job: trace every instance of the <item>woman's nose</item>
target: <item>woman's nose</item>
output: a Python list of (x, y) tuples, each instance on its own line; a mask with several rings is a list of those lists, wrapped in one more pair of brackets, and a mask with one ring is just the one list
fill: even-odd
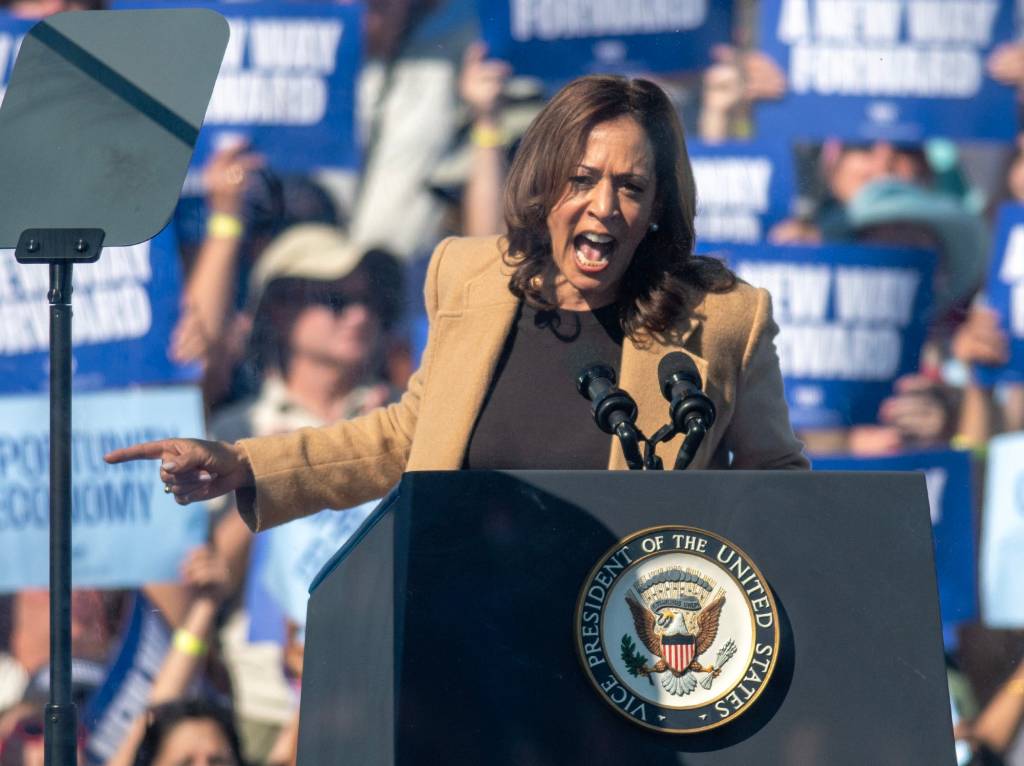
[(601, 220), (613, 217), (618, 213), (618, 202), (614, 187), (610, 180), (603, 179), (592, 187), (592, 191), (590, 205), (590, 213)]

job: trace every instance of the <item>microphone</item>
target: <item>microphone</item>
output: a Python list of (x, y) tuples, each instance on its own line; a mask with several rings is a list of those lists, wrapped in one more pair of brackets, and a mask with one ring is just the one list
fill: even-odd
[(628, 393), (616, 387), (616, 373), (610, 366), (601, 362), (590, 362), (576, 375), (576, 386), (579, 393), (590, 402), (593, 415), (597, 426), (605, 433), (616, 435), (621, 442), (627, 465), (634, 470), (643, 468), (643, 462), (639, 448), (639, 436), (635, 426), (638, 409), (636, 403)]
[(684, 440), (676, 459), (675, 468), (679, 470), (686, 468), (692, 460), (702, 440), (714, 422), (716, 413), (713, 401), (703, 393), (701, 377), (692, 359), (681, 351), (667, 353), (659, 362), (658, 373), (662, 394), (670, 404), (669, 412), (674, 431), (685, 434)]

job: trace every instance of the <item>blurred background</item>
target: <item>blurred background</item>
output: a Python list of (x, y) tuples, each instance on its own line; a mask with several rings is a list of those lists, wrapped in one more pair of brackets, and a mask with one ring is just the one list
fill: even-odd
[[(301, 687), (306, 588), (321, 566), (368, 515), (372, 506), (322, 513), (253, 538), (228, 501), (180, 509), (162, 491), (152, 465), (103, 465), (103, 452), (141, 440), (176, 435), (234, 440), (350, 418), (398, 398), (427, 341), (422, 289), (429, 254), (444, 236), (501, 234), (504, 176), (525, 128), (559, 86), (582, 73), (611, 72), (655, 80), (670, 94), (683, 122), (698, 189), (698, 252), (724, 260), (745, 280), (770, 290), (781, 331), (777, 343), (792, 420), (817, 470), (903, 470), (924, 472), (931, 506), (951, 705), (959, 764), (1024, 764), (1024, 356), (1024, 35), (1024, 3), (1007, 0), (617, 0), (370, 0), (338, 3), (269, 1), (207, 4), (229, 18), (231, 39), (179, 204), (169, 225), (148, 243), (106, 250), (99, 263), (76, 271), (73, 666), (82, 763), (294, 763)], [(47, 317), (45, 269), (17, 265), (9, 252), (0, 258), (0, 766), (42, 763), (42, 706), (48, 695)], [(70, 10), (160, 7), (159, 3), (20, 0), (0, 4), (0, 83), (6, 84), (25, 31), (46, 15)], [(804, 753), (806, 762), (828, 762), (825, 751)]]

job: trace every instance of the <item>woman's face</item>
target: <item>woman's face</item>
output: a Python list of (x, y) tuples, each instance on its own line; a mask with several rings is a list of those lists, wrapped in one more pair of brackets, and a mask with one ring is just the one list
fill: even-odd
[(576, 310), (598, 308), (615, 302), (619, 284), (652, 220), (656, 194), (655, 159), (650, 140), (641, 125), (632, 117), (625, 116), (596, 125), (589, 135), (583, 156), (568, 182), (564, 193), (547, 218), (555, 272), (553, 282), (556, 302), (562, 309)]
[(153, 766), (237, 766), (229, 741), (218, 724), (211, 720), (197, 718), (184, 720), (173, 728), (164, 739), (153, 762)]

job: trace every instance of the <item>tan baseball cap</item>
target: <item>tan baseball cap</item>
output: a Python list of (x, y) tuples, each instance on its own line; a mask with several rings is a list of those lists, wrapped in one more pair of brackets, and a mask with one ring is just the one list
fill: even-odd
[(335, 226), (319, 223), (304, 223), (291, 226), (273, 239), (260, 255), (250, 274), (248, 289), (248, 301), (250, 306), (256, 306), (269, 284), (275, 280), (287, 278), (329, 282), (344, 278), (354, 271), (362, 259), (362, 250), (357, 247)]

